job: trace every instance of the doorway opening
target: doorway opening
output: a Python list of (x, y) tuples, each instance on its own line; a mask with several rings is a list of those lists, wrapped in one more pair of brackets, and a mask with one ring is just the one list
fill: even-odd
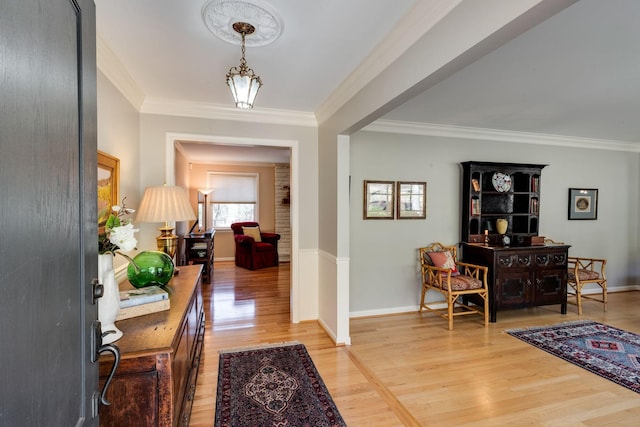
[(287, 189), (289, 193), (290, 234), (290, 321), (297, 324), (300, 320), (298, 260), (299, 246), (298, 240), (299, 232), (298, 200), (299, 164), (299, 143), (295, 140), (281, 140), (232, 137), (209, 135), (178, 133), (167, 133), (165, 147), (166, 163), (165, 168), (167, 185), (175, 185), (176, 179), (176, 143), (183, 141), (197, 142), (204, 144), (247, 147), (288, 147), (290, 151), (290, 188)]

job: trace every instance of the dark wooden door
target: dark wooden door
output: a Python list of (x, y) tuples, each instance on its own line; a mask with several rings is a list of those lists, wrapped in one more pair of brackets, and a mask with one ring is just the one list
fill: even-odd
[(95, 8), (92, 0), (1, 0), (0, 5), (0, 293), (0, 426), (97, 426), (97, 418), (92, 415), (92, 397), (97, 390), (98, 366), (91, 362), (90, 338), (92, 322), (97, 318), (97, 308), (91, 301), (91, 280), (97, 272), (95, 20)]

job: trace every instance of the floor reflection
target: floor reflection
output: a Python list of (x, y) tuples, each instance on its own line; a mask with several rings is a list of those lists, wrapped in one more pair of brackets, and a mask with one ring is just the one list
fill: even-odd
[(289, 320), (290, 275), (289, 264), (260, 270), (252, 271), (229, 265), (219, 265), (219, 269), (214, 271), (211, 284), (206, 286), (211, 294), (211, 300), (207, 316), (212, 320), (211, 327), (216, 331), (251, 328), (259, 323), (258, 318), (262, 316), (274, 316)]

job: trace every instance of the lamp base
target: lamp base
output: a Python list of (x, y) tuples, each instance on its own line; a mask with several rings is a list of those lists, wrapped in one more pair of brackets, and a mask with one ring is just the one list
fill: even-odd
[(174, 227), (167, 226), (159, 228), (161, 235), (156, 238), (158, 251), (164, 252), (171, 257), (172, 261), (174, 257), (177, 249), (178, 241), (178, 236), (173, 234)]

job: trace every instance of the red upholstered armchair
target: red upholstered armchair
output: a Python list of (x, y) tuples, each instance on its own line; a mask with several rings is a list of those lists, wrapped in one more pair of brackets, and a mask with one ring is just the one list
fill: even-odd
[(233, 230), (235, 242), (235, 263), (237, 266), (253, 270), (279, 265), (279, 261), (277, 245), (280, 238), (280, 234), (260, 232), (258, 222), (241, 222), (231, 224), (231, 229)]

